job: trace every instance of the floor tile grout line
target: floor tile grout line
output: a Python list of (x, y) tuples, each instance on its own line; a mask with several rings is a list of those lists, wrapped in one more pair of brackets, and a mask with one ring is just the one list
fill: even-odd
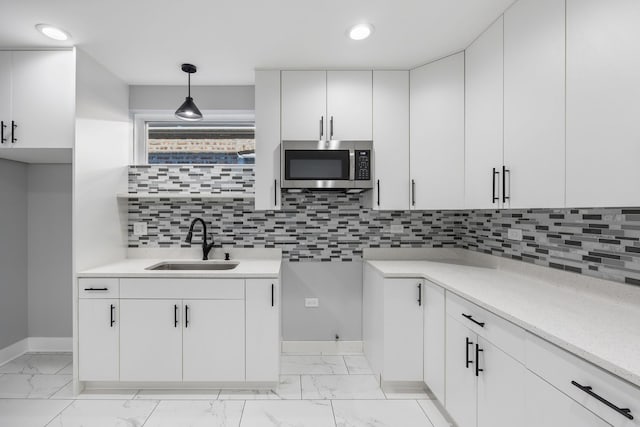
[(157, 400), (159, 401), (156, 401), (156, 404), (152, 410), (146, 418), (144, 422), (142, 423), (141, 427), (145, 427), (144, 426), (148, 421), (149, 419), (155, 411), (161, 402), (161, 400)]
[(244, 400), (243, 403), (240, 419), (238, 425), (238, 427), (241, 427), (242, 421), (244, 414), (245, 409), (247, 402), (247, 400)]
[(432, 427), (436, 427), (436, 426), (429, 416), (425, 409), (424, 408), (417, 399), (416, 401), (416, 405), (417, 403), (420, 409), (425, 415), (427, 419), (428, 419), (431, 424)]
[(337, 420), (335, 414), (335, 410), (333, 404), (333, 400), (329, 400), (331, 406), (332, 412), (334, 423), (335, 426), (337, 427)]
[(67, 409), (77, 401), (75, 400), (71, 400), (67, 405), (54, 416), (43, 426), (46, 427), (48, 426)]

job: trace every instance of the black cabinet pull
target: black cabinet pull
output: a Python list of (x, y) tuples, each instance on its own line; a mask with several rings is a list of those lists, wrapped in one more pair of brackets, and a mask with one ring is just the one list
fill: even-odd
[(178, 305), (174, 305), (174, 328), (177, 328), (178, 322)]
[(189, 306), (187, 305), (185, 305), (185, 327), (186, 329), (189, 325)]
[(274, 206), (277, 206), (277, 180), (278, 179), (274, 180)]
[(411, 180), (411, 192), (412, 206), (415, 206), (415, 180)]
[(115, 323), (115, 317), (114, 315), (115, 307), (112, 303), (110, 306), (110, 327), (113, 327)]
[(419, 282), (417, 286), (418, 288), (418, 299), (417, 299), (419, 307), (420, 306), (422, 306), (422, 284), (420, 283)]
[(507, 193), (507, 189), (506, 184), (507, 183), (506, 176), (508, 172), (510, 175), (510, 170), (505, 168), (507, 167), (503, 165), (502, 168), (502, 192), (503, 196), (502, 198), (502, 202), (505, 203), (509, 200), (510, 200), (510, 194), (508, 197)]
[(18, 127), (14, 120), (11, 123), (12, 130), (11, 128), (11, 143), (15, 143), (19, 140), (15, 137), (15, 129)]
[(274, 307), (275, 301), (274, 302), (274, 297), (275, 287), (273, 283), (271, 285), (271, 306)]
[(607, 400), (596, 393), (592, 391), (592, 386), (584, 386), (580, 384), (575, 381), (571, 381), (572, 386), (573, 385), (602, 403), (624, 416), (630, 420), (633, 420), (634, 418), (629, 408), (621, 408), (615, 405)]
[(496, 194), (496, 182), (495, 177), (496, 175), (500, 175), (500, 172), (495, 170), (497, 169), (493, 167), (492, 178), (492, 203), (496, 203), (499, 199), (499, 198)]
[(4, 135), (4, 130), (6, 127), (6, 126), (2, 120), (0, 123), (0, 143), (3, 144), (6, 142), (6, 139)]
[(85, 291), (108, 291), (108, 288), (104, 287), (102, 288), (98, 288), (91, 287), (87, 288), (84, 288)]
[(380, 180), (377, 180), (377, 206), (380, 206)]
[(324, 132), (324, 116), (321, 116), (320, 123), (320, 135), (319, 139), (321, 140), (323, 136)]
[(477, 377), (479, 376), (479, 372), (483, 372), (485, 370), (478, 367), (480, 366), (479, 355), (480, 352), (483, 352), (483, 349), (480, 349), (478, 344), (476, 344), (475, 347), (475, 376)]
[(330, 121), (330, 139), (332, 139), (334, 134), (334, 120), (333, 116), (331, 116)]
[(472, 315), (469, 315), (462, 313), (462, 316), (476, 324), (480, 326), (480, 327), (484, 327), (485, 326), (485, 322), (478, 322), (477, 320), (473, 319)]
[(467, 336), (465, 339), (466, 340), (465, 351), (466, 355), (465, 360), (465, 368), (467, 368), (468, 369), (470, 364), (473, 364), (473, 361), (469, 360), (469, 346), (474, 344), (473, 343)]

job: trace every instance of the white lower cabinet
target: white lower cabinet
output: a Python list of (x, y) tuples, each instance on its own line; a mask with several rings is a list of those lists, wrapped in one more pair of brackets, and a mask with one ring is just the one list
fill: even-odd
[(183, 305), (183, 335), (182, 339), (183, 369), (183, 381), (245, 381), (245, 339), (244, 335), (245, 323), (244, 300), (184, 300)]
[(470, 427), (476, 425), (477, 402), (477, 378), (475, 372), (475, 360), (474, 353), (477, 342), (477, 335), (465, 326), (450, 316), (446, 317), (446, 409), (459, 427)]
[(430, 389), (441, 403), (445, 405), (445, 292), (443, 288), (425, 280), (423, 284), (424, 324), (423, 353), (424, 361), (423, 370), (425, 383)]
[(79, 380), (84, 381), (117, 381), (119, 377), (119, 304), (117, 299), (80, 299), (79, 304), (78, 316), (79, 322)]
[(526, 395), (526, 403), (525, 410), (522, 417), (524, 427), (538, 427), (542, 426), (549, 427), (605, 427), (610, 425), (558, 390), (532, 372), (527, 372), (525, 377)]
[(121, 312), (120, 317), (121, 322), (120, 335), (120, 381), (182, 381), (182, 324), (181, 320), (182, 300), (147, 300), (125, 299), (120, 301)]
[(278, 280), (270, 279), (246, 279), (246, 381), (263, 382), (277, 382), (279, 378), (280, 346), (280, 288)]

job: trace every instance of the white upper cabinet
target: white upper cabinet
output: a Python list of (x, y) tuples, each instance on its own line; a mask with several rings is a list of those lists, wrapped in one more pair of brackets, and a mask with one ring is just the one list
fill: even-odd
[(375, 186), (372, 193), (372, 206), (374, 210), (408, 210), (410, 205), (409, 179), (409, 71), (373, 71), (373, 128)]
[(567, 0), (567, 134), (566, 203), (568, 207), (591, 206), (636, 206), (640, 204), (640, 169), (637, 164), (640, 157), (640, 85), (638, 81), (640, 70), (640, 3), (636, 0)]
[(28, 148), (72, 148), (75, 136), (75, 53), (71, 51), (12, 51), (12, 119), (16, 125), (14, 146)]
[(411, 208), (420, 210), (431, 209), (459, 209), (464, 207), (464, 99), (465, 87), (464, 76), (464, 53), (459, 53), (412, 70), (410, 76), (410, 158), (411, 188)]
[(372, 71), (282, 71), (282, 140), (370, 140), (372, 136)]
[(372, 71), (327, 71), (327, 140), (372, 140)]
[(504, 162), (507, 171), (505, 195), (505, 207), (518, 208), (549, 207), (564, 207), (565, 158), (565, 0), (519, 0), (504, 14)]
[(8, 126), (4, 130), (3, 136), (4, 138), (0, 147), (4, 145), (8, 142), (10, 145), (10, 139), (9, 141), (7, 130), (11, 124), (11, 52), (7, 51), (0, 51), (0, 120), (4, 126)]
[(255, 149), (256, 153), (255, 174), (255, 210), (276, 210), (281, 208), (280, 184), (280, 71), (276, 70), (255, 71), (255, 138), (256, 144)]
[(282, 71), (282, 140), (315, 140), (328, 139), (326, 131), (327, 127), (326, 109), (327, 105), (327, 71)]
[(466, 144), (465, 163), (465, 207), (476, 209), (501, 207), (500, 180), (503, 162), (503, 18), (501, 17), (474, 42), (466, 51), (465, 78), (466, 82), (465, 103), (466, 113), (465, 134)]

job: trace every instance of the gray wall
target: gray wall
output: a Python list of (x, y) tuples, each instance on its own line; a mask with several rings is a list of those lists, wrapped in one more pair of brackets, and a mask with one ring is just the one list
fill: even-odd
[(29, 337), (72, 337), (72, 222), (71, 218), (72, 204), (72, 165), (53, 165), (33, 164), (28, 166), (28, 331)]
[[(282, 329), (283, 339), (287, 341), (329, 341), (334, 339), (335, 334), (340, 335), (340, 340), (357, 341), (362, 339), (362, 262), (294, 262), (282, 261)], [(304, 303), (305, 298), (319, 298), (319, 308), (305, 308)]]
[(27, 169), (26, 164), (0, 159), (0, 349), (4, 348), (27, 337), (28, 330), (27, 279)]
[[(246, 86), (192, 86), (191, 94), (200, 110), (254, 110), (254, 86), (248, 85)], [(186, 79), (184, 86), (130, 86), (129, 104), (130, 110), (175, 110), (180, 106), (187, 94)]]

